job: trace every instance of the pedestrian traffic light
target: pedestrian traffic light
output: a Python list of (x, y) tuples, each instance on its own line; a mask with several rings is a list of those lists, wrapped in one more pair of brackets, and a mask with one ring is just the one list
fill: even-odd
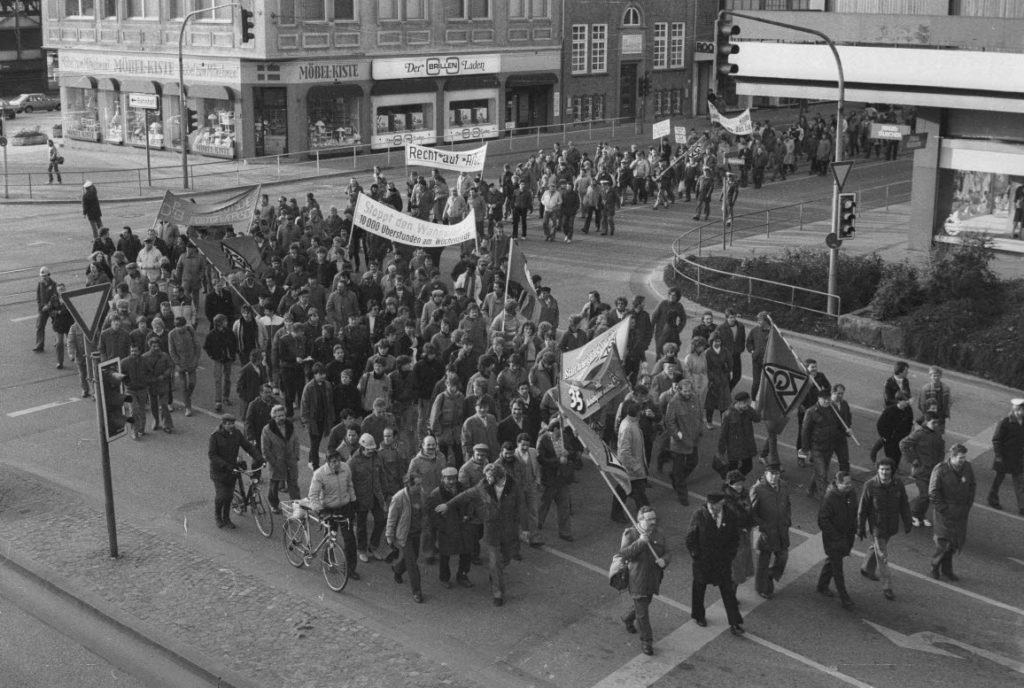
[(724, 76), (732, 75), (738, 73), (738, 65), (730, 61), (731, 56), (738, 54), (741, 47), (730, 40), (740, 34), (741, 29), (723, 14), (720, 13), (718, 19), (715, 23), (716, 48), (715, 52), (716, 70), (719, 75)]
[(856, 193), (841, 193), (839, 196), (839, 205), (838, 234), (840, 239), (849, 239), (854, 238), (856, 230), (856, 217), (857, 197)]
[(241, 9), (240, 13), (241, 21), (241, 42), (244, 44), (255, 40), (254, 27), (254, 14), (251, 10)]
[(97, 401), (102, 407), (104, 420), (103, 427), (105, 442), (111, 442), (127, 434), (131, 420), (125, 413), (124, 405), (130, 402), (131, 398), (123, 394), (121, 381), (123, 376), (120, 371), (120, 359), (116, 358), (97, 364)]
[(198, 111), (191, 109), (186, 109), (187, 119), (187, 129), (188, 133), (193, 133), (199, 130), (199, 120)]

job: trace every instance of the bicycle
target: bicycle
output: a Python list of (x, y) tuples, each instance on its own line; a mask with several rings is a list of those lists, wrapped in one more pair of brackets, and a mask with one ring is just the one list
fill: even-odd
[[(247, 511), (251, 511), (253, 515), (258, 529), (264, 537), (271, 538), (273, 531), (273, 519), (272, 514), (260, 490), (261, 479), (260, 477), (261, 469), (247, 470), (236, 469), (235, 473), (240, 476), (236, 483), (232, 503), (232, 509), (236, 514), (241, 514)], [(249, 477), (248, 489), (244, 488), (241, 474)]]
[[(309, 567), (312, 560), (319, 553), (322, 573), (329, 588), (336, 592), (342, 591), (348, 582), (349, 573), (342, 540), (344, 536), (339, 537), (339, 528), (349, 529), (350, 519), (341, 515), (326, 515), (319, 519), (312, 515), (310, 506), (295, 502), (281, 502), (282, 509), (288, 508), (293, 516), (286, 519), (282, 528), (283, 534), (283, 543), (287, 560), (297, 568)], [(322, 534), (318, 543), (314, 547), (310, 526), (311, 521), (319, 525)]]

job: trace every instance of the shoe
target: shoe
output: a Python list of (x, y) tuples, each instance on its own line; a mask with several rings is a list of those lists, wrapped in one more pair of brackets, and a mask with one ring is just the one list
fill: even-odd
[(880, 580), (878, 576), (863, 569), (860, 569), (860, 574), (864, 577), (868, 579), (876, 582)]
[(651, 642), (643, 642), (641, 645), (641, 649), (644, 654), (650, 656), (654, 654), (652, 644)]
[(758, 459), (759, 463), (763, 466), (767, 466), (767, 457), (765, 456), (760, 456), (759, 454)]
[(763, 598), (767, 600), (769, 600), (773, 599), (774, 595), (774, 593), (770, 592), (759, 592), (758, 594)]
[(224, 402), (224, 404), (230, 407), (231, 406), (233, 406), (233, 401), (229, 399), (225, 399)]
[(714, 427), (713, 423), (709, 422), (705, 422), (705, 429), (708, 430), (712, 430), (715, 428)]
[(806, 451), (800, 450), (797, 452), (797, 456), (798, 460), (805, 461), (809, 459), (809, 456)]
[(173, 432), (173, 427), (165, 425), (162, 430), (167, 434), (172, 434)]
[(948, 579), (953, 582), (957, 582), (960, 580), (958, 576), (954, 574), (952, 570), (948, 570), (943, 572)]
[(492, 602), (493, 606), (498, 607), (504, 606), (503, 605), (503, 598), (493, 598)]
[[(529, 543), (530, 548), (538, 549), (543, 548), (544, 544), (544, 542), (540, 541), (534, 541)], [(571, 539), (568, 541), (572, 541)]]
[(58, 363), (56, 366), (56, 369), (61, 370), (65, 369), (64, 368), (64, 366), (62, 363)]
[(220, 520), (219, 519), (216, 523), (217, 529), (218, 527), (220, 529), (224, 527), (224, 522)]
[(851, 598), (846, 597), (841, 600), (841, 604), (842, 608), (848, 610), (852, 609), (855, 605)]
[(741, 625), (736, 624), (730, 626), (730, 632), (735, 636), (739, 637), (744, 635), (745, 631)]
[(92, 396), (90, 392), (88, 391), (84, 391), (81, 398), (84, 399), (91, 398)]
[(895, 599), (895, 597), (893, 591), (889, 589), (884, 589), (883, 591), (883, 595), (887, 600), (891, 601)]
[(912, 517), (912, 525), (915, 527), (921, 527), (922, 523), (921, 519), (915, 516), (916, 517)]
[(403, 582), (403, 578), (402, 574), (398, 572), (393, 569), (393, 578), (396, 584), (402, 584)]
[(474, 584), (466, 577), (459, 577), (456, 581), (459, 586), (469, 589), (474, 587)]
[(512, 559), (516, 561), (523, 561), (523, 557), (521, 553), (520, 552), (516, 552), (512, 555)]
[(412, 595), (414, 602), (419, 603), (423, 603), (424, 599), (423, 595), (419, 592), (417, 592)]
[(369, 558), (367, 552), (360, 550), (357, 555), (360, 562), (367, 563), (369, 562)]
[(695, 622), (698, 626), (703, 627), (707, 627), (707, 623), (706, 619), (695, 619)]
[(312, 463), (313, 462), (307, 462), (307, 466), (309, 467), (310, 471), (315, 471), (315, 469)]
[(152, 429), (153, 432), (155, 432), (162, 429), (162, 427), (159, 423), (155, 423)]
[(31, 350), (34, 352), (39, 353), (44, 351), (44, 348), (42, 347), (36, 347)]
[(140, 441), (142, 436), (143, 435), (139, 432), (133, 432), (132, 437), (133, 441)]
[(574, 542), (574, 537), (571, 535), (561, 535), (560, 533), (559, 538), (561, 539), (568, 542)]
[(627, 632), (631, 634), (635, 634), (638, 632), (636, 627), (633, 621), (627, 620), (623, 620)]
[(225, 527), (229, 529), (235, 529), (238, 527), (229, 519), (225, 519), (224, 523), (224, 527)]
[(192, 416), (192, 411), (191, 407), (187, 406), (185, 408), (184, 414), (187, 418)]
[(352, 570), (350, 570), (348, 574), (349, 579), (357, 581), (361, 579), (361, 576), (356, 571)]
[(694, 220), (700, 220), (700, 216), (698, 215), (691, 218)]
[(835, 593), (831, 589), (827, 588), (822, 588), (820, 587), (816, 589), (818, 593), (826, 597), (835, 597)]
[(278, 508), (273, 508), (272, 507), (271, 512), (276, 515), (282, 515), (282, 511), (279, 506)]
[(448, 589), (452, 589), (453, 585), (450, 581), (441, 581), (440, 583), (443, 588)]
[(999, 501), (990, 498), (987, 503), (989, 507), (998, 510), (1003, 510)]
[(222, 405), (220, 403), (216, 403), (214, 409), (215, 413), (221, 413), (223, 409)]
[(689, 506), (690, 504), (689, 500), (687, 495), (683, 494), (682, 495), (678, 495), (678, 500), (681, 505), (685, 506)]
[(925, 527), (932, 527), (933, 523), (928, 519), (923, 517), (922, 521), (922, 525)]
[(940, 574), (938, 566), (932, 566), (930, 570), (929, 574), (933, 579), (938, 580), (940, 579)]

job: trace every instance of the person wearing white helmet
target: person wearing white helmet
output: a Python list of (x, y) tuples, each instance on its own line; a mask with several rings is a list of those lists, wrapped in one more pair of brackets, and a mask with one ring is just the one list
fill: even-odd
[[(369, 561), (367, 546), (376, 552), (380, 545), (386, 522), (384, 487), (384, 474), (382, 461), (377, 451), (378, 445), (372, 434), (364, 433), (359, 438), (359, 449), (348, 459), (348, 465), (351, 470), (356, 499), (356, 545), (359, 560), (365, 563)], [(367, 535), (367, 520), (371, 513), (373, 518), (373, 528), (368, 540)]]

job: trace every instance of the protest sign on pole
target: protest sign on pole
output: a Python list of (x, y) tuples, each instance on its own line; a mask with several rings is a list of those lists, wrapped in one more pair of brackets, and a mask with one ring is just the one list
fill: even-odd
[(652, 138), (657, 139), (669, 136), (672, 132), (671, 119), (667, 119), (654, 123), (652, 126)]
[(406, 145), (406, 166), (423, 166), (460, 172), (480, 172), (484, 169), (487, 151), (487, 143), (476, 149), (460, 151), (445, 150), (411, 143)]

